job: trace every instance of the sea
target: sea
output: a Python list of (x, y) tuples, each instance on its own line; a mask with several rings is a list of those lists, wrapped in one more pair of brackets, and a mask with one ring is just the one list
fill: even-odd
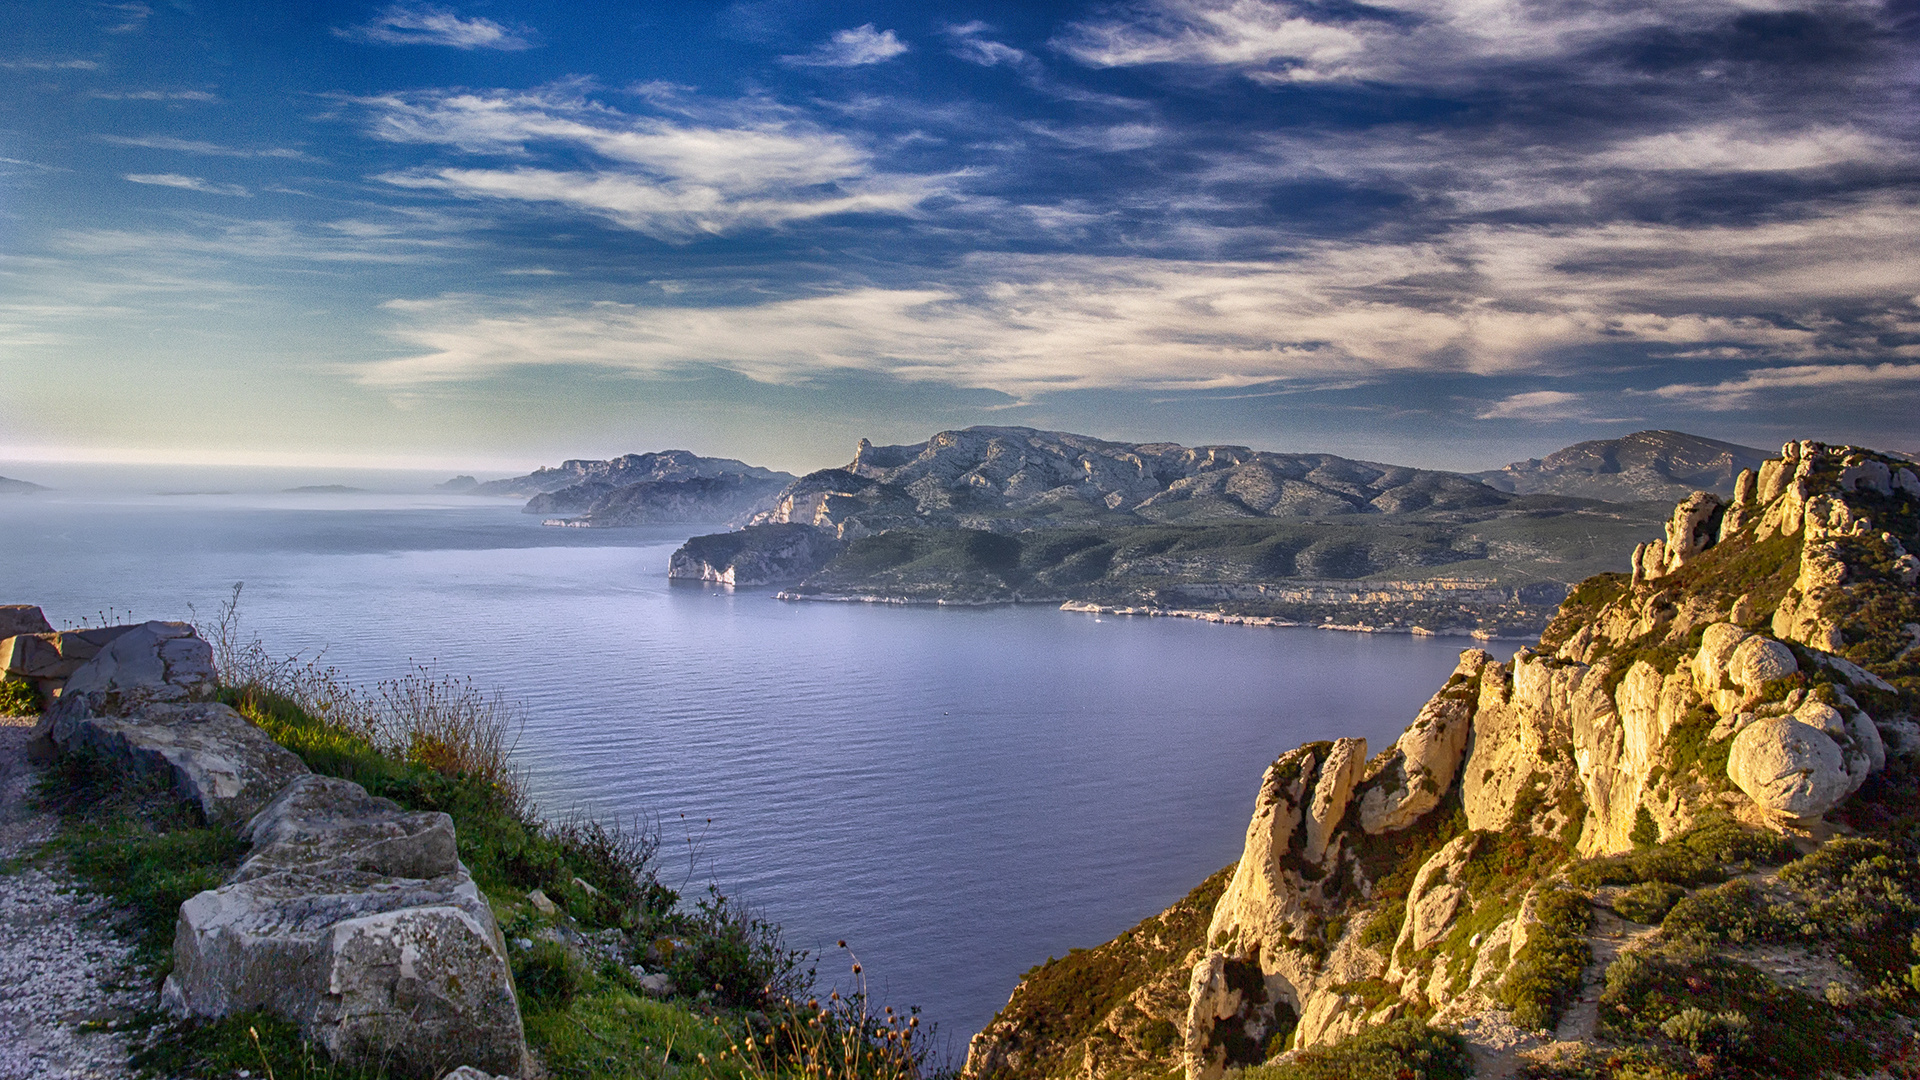
[(963, 608), (778, 601), (771, 590), (669, 582), (668, 559), (688, 527), (599, 530), (544, 527), (516, 501), (421, 493), (382, 473), (385, 490), (288, 493), (285, 474), (67, 471), (58, 490), (0, 498), (0, 603), (39, 603), (57, 627), (157, 619), (212, 621), (237, 582), (242, 626), (277, 654), (316, 658), (365, 684), (422, 667), (500, 692), (522, 715), (515, 751), (544, 812), (654, 823), (661, 835), (660, 878), (692, 899), (713, 885), (782, 927), (788, 946), (813, 951), (824, 987), (852, 988), (850, 965), (858, 959), (876, 1001), (921, 1010), (954, 1063), (1032, 965), (1098, 944), (1164, 908), (1239, 855), (1263, 768), (1303, 741), (1362, 735), (1375, 750), (1390, 743), (1452, 669), (1465, 639), (1212, 624), (1190, 620), (1067, 613), (1046, 605)]

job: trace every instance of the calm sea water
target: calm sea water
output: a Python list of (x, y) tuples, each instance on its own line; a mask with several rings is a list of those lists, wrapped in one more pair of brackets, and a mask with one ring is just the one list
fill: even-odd
[(358, 680), (395, 676), (417, 661), (503, 690), (527, 711), (518, 752), (547, 811), (657, 816), (665, 834), (664, 878), (695, 893), (712, 880), (784, 926), (790, 945), (826, 950), (823, 977), (845, 974), (834, 940), (848, 939), (885, 1002), (920, 1005), (960, 1052), (1032, 964), (1096, 943), (1164, 907), (1238, 855), (1261, 771), (1277, 754), (1306, 740), (1363, 734), (1375, 749), (1389, 743), (1451, 669), (1462, 641), (1075, 615), (1044, 607), (945, 609), (782, 603), (763, 590), (686, 587), (665, 580), (668, 556), (687, 531), (546, 529), (511, 504), (405, 495), (54, 495), (0, 499), (0, 602), (38, 602), (56, 625), (114, 619), (210, 617), (234, 581), (244, 581), (243, 618), (277, 652), (317, 652)]

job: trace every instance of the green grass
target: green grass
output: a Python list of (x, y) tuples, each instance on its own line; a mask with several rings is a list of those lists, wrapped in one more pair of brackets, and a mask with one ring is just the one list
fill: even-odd
[(1241, 1071), (1242, 1080), (1467, 1080), (1473, 1072), (1465, 1041), (1455, 1033), (1433, 1029), (1417, 1019), (1404, 1018), (1364, 1030), (1332, 1046), (1306, 1050), (1287, 1063), (1253, 1067)]
[(174, 1078), (230, 1078), (244, 1074), (281, 1080), (387, 1080), (388, 1070), (378, 1065), (353, 1067), (333, 1064), (323, 1049), (306, 1042), (293, 1022), (266, 1012), (247, 1012), (208, 1022), (173, 1022), (153, 1019), (160, 1037), (135, 1049), (129, 1062), (141, 1075)]

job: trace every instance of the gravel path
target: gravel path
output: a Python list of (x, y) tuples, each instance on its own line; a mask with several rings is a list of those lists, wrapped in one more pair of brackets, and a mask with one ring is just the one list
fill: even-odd
[[(132, 950), (96, 917), (108, 908), (104, 900), (82, 892), (57, 868), (35, 865), (0, 874), (0, 1080), (24, 1080), (28, 1078), (110, 1080), (128, 1077), (126, 1040), (118, 1031), (81, 1029), (121, 1024), (153, 999), (130, 962)], [(25, 752), (33, 718), (0, 717), (0, 860), (29, 855), (55, 833), (56, 819), (28, 807), (25, 797), (33, 776)]]

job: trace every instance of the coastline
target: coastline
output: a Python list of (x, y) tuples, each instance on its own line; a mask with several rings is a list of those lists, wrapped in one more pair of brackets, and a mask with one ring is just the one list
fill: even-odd
[(1482, 629), (1445, 628), (1436, 630), (1417, 625), (1373, 625), (1364, 623), (1300, 622), (1269, 616), (1239, 615), (1214, 611), (1146, 606), (1119, 606), (1053, 597), (1019, 597), (991, 600), (928, 599), (871, 594), (815, 593), (780, 590), (774, 594), (774, 599), (787, 602), (813, 602), (905, 606), (950, 607), (986, 607), (1024, 605), (1056, 605), (1062, 611), (1081, 614), (1181, 618), (1230, 625), (1282, 628), (1302, 627), (1322, 630), (1362, 633), (1402, 634), (1429, 637), (1457, 637), (1480, 641), (1532, 640), (1534, 635), (1502, 635)]

